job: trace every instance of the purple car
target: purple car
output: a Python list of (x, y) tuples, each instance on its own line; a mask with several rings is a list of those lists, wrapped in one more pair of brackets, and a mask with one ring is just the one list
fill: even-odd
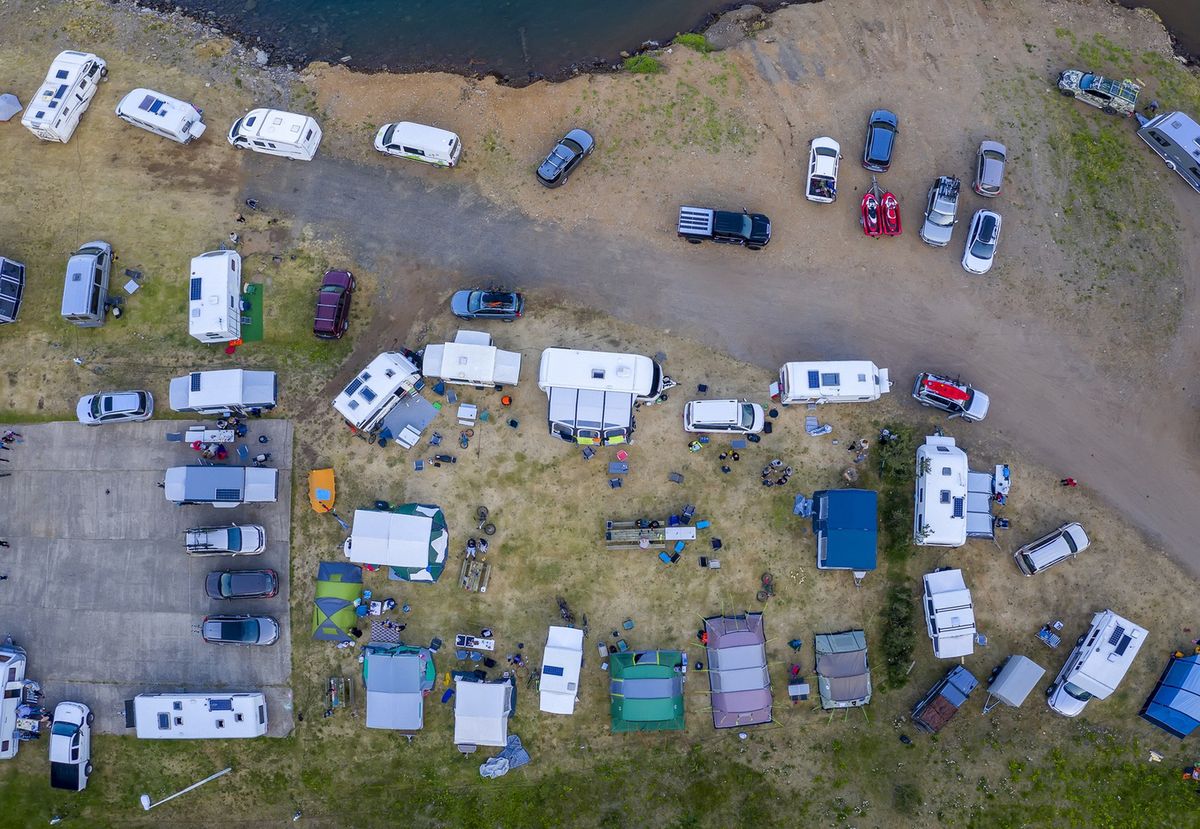
[(340, 339), (349, 327), (349, 314), (352, 295), (356, 287), (356, 280), (350, 271), (332, 270), (325, 273), (318, 294), (313, 330), (316, 337), (326, 339)]

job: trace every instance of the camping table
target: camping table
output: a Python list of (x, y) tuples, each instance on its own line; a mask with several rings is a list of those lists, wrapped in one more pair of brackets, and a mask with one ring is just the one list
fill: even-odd
[(1061, 642), (1061, 637), (1056, 634), (1050, 629), (1050, 625), (1046, 624), (1037, 632), (1037, 638), (1049, 647), (1054, 648), (1058, 647)]
[(629, 464), (626, 462), (619, 462), (615, 461), (608, 464), (608, 473), (611, 475), (621, 475), (629, 473)]
[(494, 652), (495, 648), (495, 643), (494, 639), (483, 639), (472, 636), (461, 634), (457, 634), (455, 638), (455, 647), (476, 650)]
[(236, 442), (236, 430), (228, 429), (210, 429), (200, 426), (198, 427), (189, 427), (185, 434), (185, 440), (190, 443), (195, 442), (225, 444)]

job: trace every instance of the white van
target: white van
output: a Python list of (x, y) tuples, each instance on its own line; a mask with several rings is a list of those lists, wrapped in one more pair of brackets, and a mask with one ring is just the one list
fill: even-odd
[(17, 720), (17, 710), (22, 701), (27, 659), (25, 650), (8, 639), (0, 644), (0, 713), (0, 759), (10, 759), (16, 756), (21, 742), (18, 735)]
[(745, 400), (694, 400), (685, 404), (683, 416), (685, 431), (701, 433), (733, 433), (756, 434), (763, 430), (765, 418), (762, 406)]
[(165, 499), (179, 505), (206, 504), (219, 508), (232, 508), (244, 503), (274, 503), (277, 499), (277, 469), (261, 467), (219, 466), (197, 466), (172, 467), (166, 470), (164, 481)]
[(276, 407), (278, 386), (276, 373), (272, 371), (235, 369), (193, 372), (185, 376), (171, 379), (169, 386), (169, 403), (173, 411), (225, 417), (271, 410)]
[(123, 120), (140, 128), (185, 145), (205, 133), (206, 125), (202, 122), (203, 111), (191, 104), (149, 89), (137, 88), (127, 94), (116, 107), (115, 114)]
[(94, 54), (68, 50), (62, 52), (55, 58), (43, 83), (26, 108), (21, 123), (42, 140), (65, 143), (69, 141), (96, 92), (97, 86), (107, 75), (106, 62)]
[(191, 259), (189, 286), (189, 335), (204, 343), (229, 342), (241, 338), (241, 281), (242, 265), (241, 256), (236, 251), (218, 250), (202, 254)]
[(398, 122), (383, 125), (375, 135), (374, 146), (377, 151), (388, 155), (425, 162), (441, 167), (451, 167), (456, 165), (461, 155), (462, 145), (458, 135), (447, 130), (411, 122)]
[(103, 241), (93, 241), (83, 245), (68, 261), (61, 308), (61, 317), (80, 327), (98, 327), (105, 324), (112, 255), (111, 245)]
[(314, 158), (322, 137), (321, 129), (315, 120), (311, 117), (279, 110), (255, 109), (235, 121), (228, 134), (228, 142), (236, 148), (248, 149), (261, 153), (308, 161)]
[(1079, 715), (1091, 699), (1105, 699), (1113, 693), (1125, 675), (1148, 635), (1148, 631), (1108, 610), (1096, 613), (1087, 632), (1081, 637), (1054, 681), (1047, 689), (1047, 701), (1050, 708), (1063, 716), (1072, 717)]
[(1069, 558), (1073, 558), (1088, 547), (1090, 542), (1081, 525), (1077, 522), (1065, 525), (1017, 550), (1013, 555), (1018, 567), (1024, 575), (1031, 576)]
[(783, 405), (840, 402), (864, 402), (877, 400), (881, 395), (890, 391), (891, 386), (888, 370), (879, 368), (871, 361), (821, 361), (817, 362), (788, 362), (781, 368), (778, 382), (771, 385), (771, 398)]

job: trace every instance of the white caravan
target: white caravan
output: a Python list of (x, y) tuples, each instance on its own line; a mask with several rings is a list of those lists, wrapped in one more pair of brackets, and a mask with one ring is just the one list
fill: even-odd
[(1080, 715), (1090, 699), (1105, 699), (1113, 693), (1124, 677), (1143, 644), (1148, 633), (1146, 629), (1107, 609), (1096, 613), (1087, 632), (1081, 637), (1054, 681), (1047, 690), (1047, 701), (1050, 708), (1063, 716), (1072, 717)]
[(965, 583), (961, 569), (947, 569), (928, 574), (923, 577), (924, 590), (923, 605), (928, 634), (932, 641), (935, 658), (956, 658), (972, 654), (977, 633), (971, 594)]
[(550, 626), (543, 661), (539, 686), (540, 696), (540, 711), (568, 715), (573, 714), (577, 699), (579, 678), (583, 659), (583, 633), (582, 629), (559, 626)]
[(968, 459), (964, 451), (956, 446), (954, 437), (927, 436), (925, 443), (917, 448), (914, 520), (914, 543), (923, 546), (959, 547), (967, 542)]
[(384, 352), (377, 357), (346, 386), (333, 402), (333, 406), (355, 430), (371, 435), (378, 433), (384, 420), (400, 402), (416, 392), (421, 381), (418, 369), (407, 357), (397, 352)]
[(43, 83), (26, 108), (21, 123), (40, 139), (64, 143), (69, 141), (96, 92), (97, 86), (107, 75), (106, 61), (93, 54), (67, 50), (62, 52), (55, 58)]
[(636, 402), (651, 403), (675, 384), (656, 361), (641, 355), (549, 348), (544, 350), (540, 363), (538, 385), (548, 396), (548, 419), (550, 433), (563, 440), (584, 445), (613, 444), (629, 442), (634, 428), (633, 409)]
[(277, 404), (277, 377), (274, 371), (229, 369), (223, 370), (194, 372), (171, 380), (169, 386), (169, 401), (172, 411), (227, 417), (236, 414), (247, 414), (257, 410), (272, 410)]
[(124, 121), (160, 136), (184, 145), (198, 138), (205, 132), (206, 126), (202, 121), (203, 111), (191, 104), (156, 91), (144, 88), (136, 88), (127, 94), (117, 105), (115, 114)]
[(25, 650), (9, 641), (0, 645), (0, 689), (3, 693), (0, 703), (0, 759), (10, 759), (16, 755), (20, 744), (17, 727), (17, 710), (22, 700), (27, 660)]
[(166, 499), (178, 505), (207, 504), (217, 508), (233, 508), (244, 503), (274, 503), (277, 499), (277, 470), (272, 468), (217, 465), (172, 467), (166, 470), (163, 487)]
[(1174, 111), (1161, 114), (1145, 123), (1137, 133), (1165, 162), (1168, 169), (1178, 173), (1195, 191), (1200, 192), (1200, 124), (1182, 111)]
[(845, 361), (791, 362), (782, 365), (777, 383), (771, 385), (770, 396), (782, 405), (841, 402), (865, 402), (877, 400), (881, 395), (890, 391), (891, 385), (888, 369), (879, 369), (872, 361)]
[(196, 739), (251, 738), (265, 735), (268, 727), (267, 707), (264, 694), (260, 692), (214, 692), (195, 693), (152, 693), (140, 694), (125, 703), (127, 727), (135, 728), (139, 739)]
[(438, 128), (411, 122), (398, 122), (384, 125), (379, 129), (374, 140), (374, 146), (377, 151), (388, 155), (416, 160), (442, 167), (451, 167), (457, 164), (463, 150), (458, 134)]
[(519, 378), (521, 355), (515, 352), (502, 351), (495, 347), (491, 335), (481, 332), (460, 330), (452, 343), (426, 345), (422, 361), (422, 374), (427, 377), (438, 378), (450, 383), (470, 385), (480, 388), (491, 386), (517, 385)]
[(204, 343), (230, 342), (241, 337), (241, 284), (242, 262), (240, 255), (236, 251), (218, 250), (201, 254), (191, 260), (189, 287), (189, 335)]
[(228, 134), (228, 142), (236, 148), (252, 150), (256, 152), (307, 161), (315, 156), (322, 137), (321, 129), (315, 120), (311, 117), (279, 110), (255, 109), (235, 121)]

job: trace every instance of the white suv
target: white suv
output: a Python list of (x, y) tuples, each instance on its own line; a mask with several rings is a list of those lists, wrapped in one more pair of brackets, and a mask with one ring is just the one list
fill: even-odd
[(196, 556), (219, 555), (260, 555), (265, 549), (265, 529), (259, 525), (228, 525), (217, 527), (208, 527), (187, 529), (185, 536), (185, 545), (187, 554)]
[(51, 771), (51, 787), (71, 791), (80, 791), (85, 789), (93, 769), (90, 760), (90, 743), (91, 727), (94, 717), (88, 706), (81, 703), (65, 701), (55, 707), (49, 742), (49, 756)]
[(1019, 549), (1014, 554), (1014, 558), (1023, 575), (1031, 576), (1042, 571), (1087, 549), (1090, 542), (1080, 523), (1069, 523)]
[(743, 400), (698, 400), (688, 402), (684, 409), (684, 429), (689, 432), (737, 433), (756, 434), (763, 430), (765, 418), (763, 409), (760, 405)]

